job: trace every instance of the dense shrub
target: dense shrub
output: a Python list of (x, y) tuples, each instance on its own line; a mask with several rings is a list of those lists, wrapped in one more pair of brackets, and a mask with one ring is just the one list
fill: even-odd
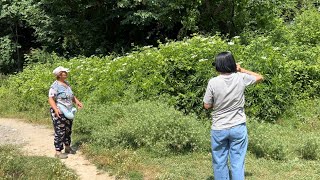
[(307, 140), (302, 147), (300, 147), (299, 151), (302, 158), (308, 160), (315, 160), (319, 159), (319, 142), (318, 144), (317, 139), (312, 139), (312, 138), (308, 140)]
[(289, 67), (290, 67), (290, 72), (293, 76), (292, 84), (294, 85), (294, 89), (296, 94), (302, 99), (302, 98), (315, 97), (319, 97), (320, 85), (320, 80), (319, 82), (320, 76), (320, 66), (318, 65), (308, 65), (308, 64), (304, 62), (299, 60), (300, 61), (290, 61), (285, 65)]
[(53, 77), (51, 73), (53, 71), (47, 71), (53, 67), (48, 64), (45, 64), (37, 66), (33, 66), (25, 68), (24, 72), (10, 77), (7, 84), (6, 88), (8, 88), (9, 92), (6, 97), (12, 99), (11, 106), (19, 111), (32, 111), (42, 107), (47, 107), (47, 103), (48, 91)]
[[(218, 36), (206, 37), (197, 35), (192, 38), (177, 42), (170, 42), (166, 44), (161, 44), (158, 48), (150, 47), (145, 47), (124, 56), (118, 57), (109, 56), (101, 58), (93, 56), (88, 58), (80, 57), (68, 60), (52, 60), (53, 63), (28, 66), (23, 72), (9, 78), (7, 84), (1, 87), (7, 89), (10, 93), (0, 97), (10, 96), (11, 102), (18, 111), (34, 111), (38, 109), (47, 107), (47, 94), (50, 84), (54, 81), (54, 77), (51, 73), (54, 68), (61, 65), (71, 69), (69, 80), (76, 95), (83, 101), (89, 103), (98, 103), (125, 102), (132, 101), (166, 99), (167, 103), (186, 114), (194, 113), (201, 117), (208, 117), (208, 112), (202, 109), (202, 98), (209, 79), (217, 75), (211, 63), (218, 52), (229, 50), (233, 52), (237, 62), (242, 62), (242, 67), (261, 73), (265, 78), (264, 83), (248, 88), (246, 94), (247, 102), (246, 106), (248, 115), (257, 117), (266, 121), (274, 121), (281, 115), (283, 111), (291, 105), (293, 100), (301, 98), (318, 96), (319, 84), (319, 63), (319, 59), (308, 50), (309, 55), (305, 56), (300, 52), (296, 54), (301, 58), (312, 56), (316, 59), (290, 59), (295, 57), (295, 52), (297, 44), (292, 43), (292, 49), (281, 46), (273, 46), (274, 39), (270, 37), (258, 36), (247, 45), (240, 45), (240, 37), (235, 37), (227, 42)], [(34, 58), (51, 58), (44, 54), (40, 54)], [(43, 60), (36, 60), (40, 62), (46, 62)], [(318, 45), (313, 49), (318, 50)], [(6, 92), (6, 90), (1, 90), (0, 92)]]
[[(202, 123), (192, 116), (185, 116), (181, 113), (165, 105), (165, 103), (149, 101), (141, 101), (131, 104), (122, 104), (106, 105), (99, 107), (90, 107), (78, 116), (74, 131), (83, 140), (87, 141), (95, 146), (109, 148), (117, 146), (128, 148), (140, 148), (144, 147), (155, 152), (155, 154), (167, 154), (171, 152), (177, 153), (197, 151), (211, 148), (210, 147), (209, 139), (209, 127), (205, 127)], [(93, 120), (88, 121), (89, 118)]]
[(295, 18), (294, 24), (292, 27), (292, 31), (294, 35), (296, 41), (300, 44), (305, 44), (312, 45), (319, 44), (320, 42), (320, 31), (319, 33), (320, 25), (320, 13), (317, 9), (313, 8), (308, 10), (307, 10)]

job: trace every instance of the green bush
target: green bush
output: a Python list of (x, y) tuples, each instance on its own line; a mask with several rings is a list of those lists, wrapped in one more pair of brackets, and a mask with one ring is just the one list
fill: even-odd
[(314, 45), (320, 43), (320, 31), (319, 33), (320, 25), (320, 13), (316, 8), (312, 8), (310, 9), (305, 11), (296, 17), (294, 21), (294, 25), (292, 27), (292, 31), (296, 41), (300, 44)]
[(319, 142), (318, 144), (317, 139), (310, 139), (306, 141), (302, 147), (300, 147), (299, 151), (302, 158), (308, 160), (315, 160), (319, 159)]
[(320, 83), (319, 81), (320, 77), (320, 66), (318, 65), (309, 65), (306, 63), (302, 61), (290, 61), (285, 65), (291, 67), (290, 72), (293, 76), (292, 84), (294, 85), (294, 89), (296, 94), (302, 99), (304, 97), (308, 98), (309, 97), (319, 97)]
[[(93, 104), (117, 102), (136, 102), (142, 100), (156, 100), (160, 97), (168, 103), (185, 114), (193, 113), (201, 118), (210, 116), (202, 107), (202, 98), (209, 79), (217, 74), (211, 64), (218, 52), (229, 50), (233, 52), (237, 62), (241, 61), (243, 67), (260, 73), (266, 78), (263, 83), (248, 88), (246, 94), (246, 107), (248, 116), (253, 116), (269, 122), (274, 121), (289, 107), (295, 99), (318, 96), (319, 86), (319, 59), (308, 59), (304, 61), (300, 59), (293, 59), (297, 44), (292, 43), (292, 50), (283, 46), (273, 46), (274, 39), (270, 37), (258, 36), (246, 46), (240, 44), (240, 38), (236, 37), (227, 42), (218, 36), (208, 37), (198, 35), (178, 42), (170, 42), (166, 44), (161, 44), (159, 48), (145, 47), (124, 56), (118, 57), (109, 56), (101, 58), (93, 56), (88, 58), (80, 57), (67, 60), (53, 60), (54, 64), (39, 64), (26, 67), (22, 73), (9, 77), (1, 88), (9, 90), (0, 90), (0, 93), (10, 92), (6, 94), (0, 94), (2, 98), (8, 97), (15, 110), (20, 111), (35, 111), (39, 109), (46, 111), (48, 88), (55, 79), (51, 72), (56, 67), (61, 65), (71, 69), (68, 79), (76, 96), (84, 102)], [(301, 52), (297, 53), (301, 58), (309, 57), (317, 57), (307, 50), (308, 55), (303, 56)], [(33, 58), (46, 58), (46, 54), (42, 54)], [(317, 46), (313, 50), (320, 50)], [(36, 60), (40, 62), (45, 62), (45, 60)], [(52, 59), (57, 59), (55, 54)], [(3, 100), (4, 104), (8, 101)]]
[(186, 116), (162, 103), (154, 101), (140, 101), (132, 104), (122, 104), (106, 105), (99, 107), (92, 107), (79, 114), (74, 129), (75, 134), (83, 137), (82, 139), (86, 140), (96, 146), (109, 148), (119, 146), (126, 148), (146, 148), (158, 154), (178, 153), (198, 151), (210, 148), (209, 137), (209, 127), (205, 127), (202, 122), (198, 121), (194, 116)]

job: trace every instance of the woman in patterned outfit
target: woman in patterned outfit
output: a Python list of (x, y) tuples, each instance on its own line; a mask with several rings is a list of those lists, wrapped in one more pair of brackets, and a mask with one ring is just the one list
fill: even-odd
[[(54, 144), (56, 152), (55, 157), (63, 159), (68, 158), (67, 153), (73, 154), (76, 152), (70, 148), (71, 144), (71, 136), (73, 119), (67, 119), (63, 112), (67, 110), (70, 111), (74, 111), (73, 104), (74, 102), (78, 108), (82, 108), (83, 106), (81, 102), (74, 96), (70, 86), (68, 82), (66, 81), (69, 69), (59, 66), (52, 72), (56, 77), (56, 81), (54, 81), (50, 88), (49, 93), (49, 97), (48, 101), (51, 107), (50, 112), (53, 123), (55, 135), (54, 136)], [(65, 145), (65, 153), (60, 153), (64, 148)]]

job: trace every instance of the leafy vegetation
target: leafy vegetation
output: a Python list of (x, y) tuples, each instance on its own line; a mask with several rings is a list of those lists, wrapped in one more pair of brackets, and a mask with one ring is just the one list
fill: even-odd
[[(154, 154), (165, 155), (175, 153), (180, 153), (207, 150), (209, 151), (208, 147), (209, 142), (207, 138), (208, 131), (203, 130), (207, 128), (193, 116), (185, 116), (180, 112), (168, 107), (165, 103), (150, 101), (140, 101), (137, 103), (131, 103), (127, 105), (121, 104), (108, 105), (98, 106), (94, 105), (90, 107), (83, 112), (81, 112), (82, 116), (78, 118), (78, 124), (74, 127), (74, 132), (87, 141), (92, 142), (96, 146), (103, 148), (110, 148), (120, 146), (120, 147), (138, 149), (143, 147), (149, 151), (155, 151)], [(89, 117), (94, 117), (95, 121), (88, 121)]]
[[(63, 0), (2, 0), (0, 4), (0, 23), (1, 27), (0, 34), (1, 45), (0, 50), (1, 57), (0, 62), (0, 73), (10, 74), (22, 71), (26, 62), (24, 56), (34, 49), (40, 48), (49, 53), (54, 52), (68, 58), (83, 55), (88, 57), (92, 55), (107, 55), (114, 52), (122, 54), (130, 51), (137, 46), (153, 45), (157, 46), (159, 42), (164, 42), (168, 39), (175, 40), (181, 40), (195, 33), (208, 34), (213, 35), (219, 32), (230, 38), (244, 34), (276, 34), (284, 29), (277, 29), (278, 22), (291, 23), (298, 21), (317, 24), (318, 18), (311, 19), (307, 17), (317, 15), (317, 11), (304, 13), (307, 9), (316, 9), (320, 6), (317, 0), (293, 0), (271, 1), (237, 0), (239, 1), (223, 0), (214, 1), (204, 0), (181, 0), (177, 1), (165, 0), (131, 0), (108, 1), (96, 0), (88, 1), (76, 0), (71, 3)], [(297, 32), (297, 38), (302, 41), (308, 41), (309, 31), (318, 30), (313, 28)], [(317, 41), (317, 35), (312, 37), (312, 41)], [(300, 24), (300, 28), (304, 28), (304, 24)], [(305, 14), (297, 19), (301, 13)]]

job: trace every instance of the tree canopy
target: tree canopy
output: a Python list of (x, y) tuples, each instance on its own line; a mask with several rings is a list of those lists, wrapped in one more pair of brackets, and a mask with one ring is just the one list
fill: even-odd
[(110, 0), (3, 0), (0, 3), (0, 43), (0, 73), (6, 74), (22, 70), (25, 63), (24, 55), (29, 53), (32, 49), (40, 48), (47, 52), (53, 52), (65, 57), (100, 55), (106, 55), (112, 53), (123, 53), (129, 51), (136, 46), (151, 45), (157, 46), (159, 41), (164, 43), (167, 39), (180, 40), (194, 33), (207, 34), (214, 34), (219, 33), (229, 38), (246, 33), (267, 33), (273, 30), (280, 19), (286, 23), (292, 23), (295, 19), (296, 15), (311, 7), (319, 8), (319, 2), (314, 0), (287, 0), (279, 1), (271, 0), (267, 1), (259, 0), (175, 0)]

